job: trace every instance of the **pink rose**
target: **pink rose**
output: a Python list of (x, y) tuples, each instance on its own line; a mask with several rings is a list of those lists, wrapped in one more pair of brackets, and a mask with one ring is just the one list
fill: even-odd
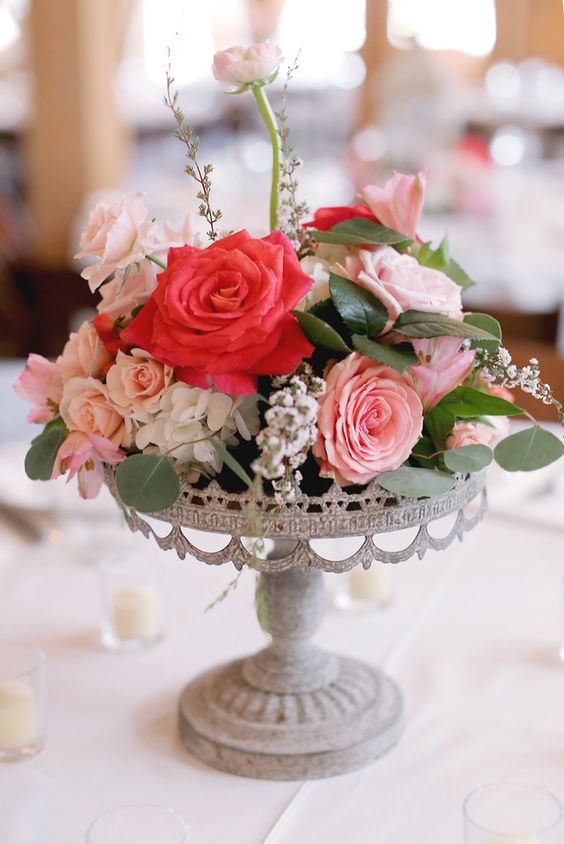
[(251, 83), (265, 80), (269, 77), (273, 77), (284, 58), (279, 47), (267, 39), (262, 43), (252, 45), (248, 47), (236, 46), (216, 53), (213, 60), (212, 71), (216, 80), (224, 84), (238, 87)]
[(69, 430), (76, 430), (84, 433), (106, 438), (119, 445), (128, 446), (131, 441), (131, 422), (125, 419), (110, 399), (107, 387), (101, 382), (91, 377), (74, 377), (65, 383), (60, 404), (60, 414)]
[(138, 416), (156, 413), (160, 408), (161, 400), (165, 391), (170, 384), (173, 370), (157, 361), (141, 349), (133, 349), (129, 355), (119, 351), (115, 363), (109, 370), (107, 374), (106, 384), (110, 399), (126, 413)]
[(446, 449), (452, 449), (470, 445), (485, 445), (492, 448), (509, 433), (509, 420), (505, 417), (486, 417), (491, 424), (480, 422), (462, 421), (456, 422), (451, 433), (447, 438), (445, 443)]
[(446, 336), (440, 337), (411, 341), (418, 356), (418, 364), (410, 367), (405, 371), (405, 376), (412, 385), (421, 399), (425, 411), (432, 409), (442, 398), (463, 382), (473, 367), (475, 354), (473, 350), (461, 351), (462, 340), (455, 337)]
[(81, 497), (89, 499), (97, 496), (103, 481), (103, 463), (114, 465), (118, 464), (126, 457), (116, 444), (103, 437), (78, 431), (71, 431), (57, 452), (52, 474), (52, 479), (68, 472), (67, 482), (78, 474), (78, 486)]
[(47, 423), (58, 415), (58, 408), (62, 393), (62, 380), (55, 363), (38, 354), (30, 354), (26, 366), (14, 384), (13, 389), (19, 397), (33, 405), (26, 420), (31, 423)]
[(154, 223), (147, 219), (148, 213), (143, 201), (144, 194), (138, 192), (129, 204), (124, 198), (110, 206), (99, 202), (91, 212), (87, 227), (80, 240), (81, 251), (74, 257), (79, 258), (94, 256), (99, 259), (96, 263), (84, 269), (81, 274), (83, 278), (87, 279), (91, 290), (95, 291), (105, 279), (117, 269), (124, 269), (128, 266), (142, 261), (151, 250), (153, 242)]
[(423, 205), (426, 182), (426, 172), (421, 172), (417, 175), (407, 175), (395, 172), (393, 176), (387, 180), (383, 188), (371, 185), (365, 186), (361, 193), (368, 206), (381, 224), (412, 238), (416, 237), (416, 231)]
[(347, 257), (344, 269), (337, 266), (337, 270), (370, 292), (386, 306), (390, 318), (383, 331), (388, 331), (401, 313), (410, 310), (415, 310), (445, 314), (455, 318), (460, 317), (462, 308), (460, 287), (442, 272), (420, 265), (415, 258), (405, 254), (400, 254), (390, 247), (384, 247), (375, 251), (360, 250), (357, 256)]
[(320, 463), (320, 475), (326, 477), (333, 477), (343, 486), (351, 483), (366, 484), (382, 472), (396, 469), (408, 458), (422, 431), (423, 419), (421, 401), (413, 389), (397, 371), (375, 362), (355, 352), (333, 366), (326, 377), (327, 391), (320, 401), (318, 417), (318, 438), (312, 450)]
[(102, 374), (106, 366), (112, 359), (94, 327), (91, 322), (84, 322), (80, 327), (79, 331), (72, 333), (56, 363), (57, 368), (63, 380), (66, 381), (74, 377), (83, 376), (96, 378)]
[(122, 317), (131, 318), (131, 312), (138, 306), (146, 303), (157, 286), (156, 275), (156, 266), (151, 262), (145, 260), (140, 265), (139, 273), (133, 267), (124, 280), (125, 270), (118, 270), (113, 278), (100, 287), (101, 300), (97, 308), (99, 313), (109, 315), (115, 318)]

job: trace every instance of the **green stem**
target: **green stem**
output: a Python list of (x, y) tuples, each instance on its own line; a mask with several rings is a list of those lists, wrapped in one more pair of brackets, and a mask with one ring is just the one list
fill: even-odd
[(167, 265), (164, 263), (154, 255), (150, 254), (146, 254), (146, 258), (163, 269), (167, 269)]
[(268, 131), (273, 151), (272, 168), (272, 176), (270, 202), (270, 227), (271, 231), (277, 229), (278, 219), (278, 207), (280, 168), (281, 150), (281, 141), (278, 131), (278, 125), (275, 116), (268, 99), (263, 86), (254, 86), (252, 89), (260, 112)]

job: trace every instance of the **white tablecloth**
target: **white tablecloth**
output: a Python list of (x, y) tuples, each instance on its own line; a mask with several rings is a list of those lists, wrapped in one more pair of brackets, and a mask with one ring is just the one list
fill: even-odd
[(98, 595), (92, 556), (119, 531), (117, 518), (104, 528), (63, 523), (63, 544), (24, 545), (5, 530), (0, 533), (0, 642), (32, 642), (45, 649), (48, 663), (48, 739), (44, 750), (30, 761), (0, 767), (0, 844), (80, 844), (88, 821), (111, 806), (143, 802), (168, 804), (184, 815), (193, 829), (193, 844), (318, 844), (456, 844), (462, 840), (461, 805), (467, 792), (484, 782), (510, 779), (541, 784), (564, 798), (564, 667), (558, 660), (562, 618), (563, 534), (557, 526), (544, 528), (493, 514), (472, 534), (447, 552), (405, 562), (394, 570), (398, 598), (388, 610), (354, 617), (329, 609), (317, 643), (382, 666), (401, 684), (406, 700), (406, 732), (397, 748), (363, 771), (305, 784), (246, 780), (209, 769), (186, 754), (175, 733), (176, 696), (185, 683), (206, 667), (256, 650), (265, 642), (253, 613), (254, 573), (244, 572), (234, 593), (208, 614), (203, 610), (234, 576), (230, 566), (215, 568), (160, 552), (139, 536), (121, 540), (154, 557), (166, 576), (167, 635), (160, 645), (141, 654), (107, 654), (98, 644)]

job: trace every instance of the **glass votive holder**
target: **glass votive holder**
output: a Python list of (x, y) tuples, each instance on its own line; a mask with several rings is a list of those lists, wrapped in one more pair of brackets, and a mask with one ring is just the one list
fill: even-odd
[(86, 832), (86, 840), (87, 844), (137, 844), (187, 844), (191, 838), (191, 831), (183, 817), (170, 808), (156, 805), (134, 805), (119, 807), (108, 811), (95, 819)]
[(388, 606), (392, 603), (394, 595), (394, 565), (374, 560), (369, 569), (365, 570), (361, 564), (339, 576), (335, 584), (334, 601), (335, 606), (339, 609), (355, 612), (362, 612), (380, 609)]
[(0, 761), (7, 762), (19, 761), (32, 756), (39, 752), (43, 746), (45, 735), (45, 655), (41, 650), (21, 645), (0, 645)]
[(156, 563), (134, 553), (126, 551), (117, 551), (106, 554), (98, 560), (98, 564), (101, 604), (101, 641), (106, 648), (113, 651), (137, 651), (151, 646), (162, 640), (163, 628), (160, 570)]
[(562, 806), (556, 797), (541, 787), (525, 784), (500, 783), (483, 786), (470, 793), (463, 805), (464, 823), (464, 844), (562, 844)]

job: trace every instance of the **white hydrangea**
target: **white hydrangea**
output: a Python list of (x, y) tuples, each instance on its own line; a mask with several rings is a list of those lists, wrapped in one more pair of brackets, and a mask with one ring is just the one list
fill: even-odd
[(237, 435), (248, 441), (259, 432), (259, 414), (256, 395), (248, 396), (233, 396), (220, 392), (214, 387), (203, 389), (178, 382), (167, 390), (163, 398), (160, 411), (138, 430), (135, 441), (138, 448), (144, 451), (170, 455), (179, 468), (189, 472), (189, 480), (195, 483), (202, 471), (211, 474), (221, 471), (223, 462), (208, 438), (211, 434), (229, 447), (237, 446)]
[(313, 284), (307, 294), (296, 306), (297, 310), (305, 311), (310, 309), (313, 305), (330, 297), (329, 282), (330, 265), (327, 260), (319, 258), (315, 256), (306, 256), (300, 262), (302, 270), (313, 279)]

